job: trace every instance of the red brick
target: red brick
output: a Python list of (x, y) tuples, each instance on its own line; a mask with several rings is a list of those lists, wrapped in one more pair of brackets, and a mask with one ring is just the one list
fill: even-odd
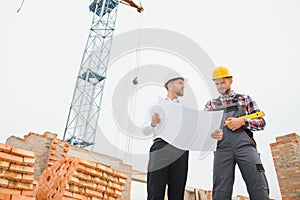
[(104, 198), (91, 197), (90, 196), (89, 200), (102, 200)]
[(22, 190), (33, 190), (33, 184), (19, 182), (13, 181), (9, 181), (8, 187), (11, 188)]
[(120, 179), (119, 177), (118, 182), (120, 185), (125, 185), (126, 184), (126, 180), (121, 178)]
[(79, 164), (76, 168), (77, 170), (78, 171), (84, 173), (88, 173), (88, 171), (84, 165)]
[(11, 154), (20, 156), (24, 157), (28, 157), (33, 158), (35, 157), (35, 153), (32, 151), (30, 151), (23, 149), (13, 147), (11, 150)]
[(118, 178), (113, 176), (112, 175), (107, 173), (103, 173), (103, 177), (101, 178), (115, 182), (118, 182)]
[(86, 167), (87, 173), (94, 176), (102, 177), (102, 172), (97, 171), (97, 170)]
[(75, 193), (73, 193), (73, 198), (79, 199), (82, 200), (87, 200), (87, 197), (86, 196)]
[(106, 172), (110, 174), (113, 174), (113, 169), (111, 169), (111, 168), (99, 163), (97, 163), (97, 170), (104, 172)]
[(59, 161), (61, 159), (59, 155), (57, 154), (55, 155), (51, 155), (49, 156), (49, 160), (55, 161)]
[(127, 179), (128, 177), (126, 173), (119, 172), (115, 172), (116, 176), (124, 179)]
[(1, 152), (10, 153), (12, 147), (9, 145), (0, 143), (0, 150)]
[[(90, 176), (90, 181), (98, 184), (99, 182), (100, 184), (102, 179), (96, 176)], [(101, 173), (103, 172), (99, 172), (97, 173)]]
[(35, 179), (33, 182), (33, 185), (38, 185), (39, 183), (37, 182), (39, 181)]
[(5, 178), (11, 180), (18, 180), (16, 181), (22, 180), (22, 174), (18, 173), (5, 170), (0, 169), (0, 177)]
[(97, 189), (98, 191), (105, 192), (106, 190), (106, 186), (101, 185), (97, 185)]
[(85, 173), (77, 172), (79, 171), (74, 171), (74, 173), (72, 175), (83, 180), (92, 181), (93, 179), (94, 178), (90, 175)]
[(57, 148), (57, 146), (56, 145), (52, 145), (51, 148), (52, 150), (56, 150)]
[(0, 168), (7, 170), (9, 169), (10, 163), (8, 161), (0, 160)]
[(47, 163), (47, 167), (50, 167), (56, 164), (58, 162), (49, 160)]
[(85, 166), (93, 169), (97, 169), (97, 163), (90, 161), (82, 159), (81, 160), (80, 158), (79, 163)]
[(104, 200), (117, 200), (117, 199), (111, 196), (106, 195), (105, 197), (104, 195)]
[(23, 157), (18, 156), (9, 154), (8, 153), (0, 152), (0, 159), (10, 162), (20, 164), (24, 163), (23, 162)]
[(0, 178), (0, 187), (8, 187), (8, 184), (9, 180), (4, 178)]
[(80, 182), (78, 178), (71, 176), (69, 180), (69, 183), (76, 185), (80, 185)]
[(108, 181), (106, 180), (100, 179), (99, 182), (100, 180), (99, 184), (105, 186), (109, 185), (108, 184)]
[(35, 162), (35, 158), (24, 157), (23, 162), (24, 165), (33, 166), (34, 166)]
[(52, 140), (53, 145), (54, 144), (58, 144), (59, 142), (59, 140), (55, 138), (53, 139)]
[(19, 195), (22, 193), (20, 192), (22, 191), (18, 190), (7, 188), (0, 187), (0, 193), (3, 194), (19, 194)]
[(12, 196), (11, 200), (35, 200), (35, 197), (30, 197), (18, 195), (12, 195)]
[(73, 195), (73, 193), (65, 190), (63, 192), (63, 196), (66, 197), (72, 197)]
[(62, 200), (78, 200), (78, 199), (70, 197), (66, 197), (64, 196), (63, 195)]
[(110, 187), (114, 189), (120, 190), (120, 191), (124, 190), (124, 187), (118, 184), (113, 182), (109, 182), (108, 185)]
[(69, 192), (83, 193), (84, 192), (84, 188), (76, 186), (77, 185), (67, 184), (66, 186), (66, 190), (71, 191)]
[(9, 194), (0, 194), (0, 200), (10, 200), (11, 199), (11, 195)]
[[(83, 180), (79, 180), (78, 185), (78, 186), (86, 188), (89, 187), (87, 188), (92, 188), (93, 187), (91, 182)], [(70, 183), (72, 183), (71, 181)], [(74, 182), (73, 184), (75, 184)]]
[(103, 193), (101, 192), (95, 191), (87, 188), (86, 191), (86, 196), (93, 196), (94, 197), (103, 198)]
[(22, 190), (21, 193), (24, 197), (25, 196), (33, 197), (35, 194), (34, 190)]
[(57, 134), (56, 133), (52, 133), (48, 131), (46, 132), (44, 132), (44, 134), (42, 136), (50, 138), (56, 138), (57, 136)]
[(21, 165), (13, 164), (11, 164), (9, 170), (10, 171), (12, 171), (20, 173), (30, 174), (34, 174), (34, 167)]
[(122, 192), (117, 190), (115, 190), (115, 196), (118, 197), (122, 197)]
[(107, 187), (105, 193), (106, 193), (112, 196), (115, 194), (115, 190), (111, 188)]
[(33, 183), (34, 179), (34, 175), (32, 174), (23, 174), (22, 177), (22, 181), (30, 183)]

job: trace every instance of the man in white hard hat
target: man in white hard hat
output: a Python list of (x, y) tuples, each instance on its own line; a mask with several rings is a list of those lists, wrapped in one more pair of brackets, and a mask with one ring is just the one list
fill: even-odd
[[(161, 121), (160, 117), (158, 113), (154, 113), (149, 120), (145, 123), (143, 131), (145, 135), (153, 134), (153, 140), (154, 142), (150, 149), (150, 154), (148, 166), (147, 181), (147, 194), (148, 192), (147, 200), (164, 200), (166, 185), (168, 185), (168, 192), (167, 192), (169, 200), (184, 200), (184, 194), (187, 177), (188, 167), (188, 162), (189, 152), (184, 150), (179, 149), (169, 144), (157, 135), (156, 134), (156, 127)], [(164, 81), (164, 85), (167, 90), (167, 95), (166, 99), (172, 103), (177, 104), (181, 104), (178, 98), (183, 96), (184, 94), (185, 83), (186, 79), (176, 73), (172, 73), (167, 75)], [(222, 133), (220, 129), (212, 134), (212, 137), (216, 139), (222, 139)]]

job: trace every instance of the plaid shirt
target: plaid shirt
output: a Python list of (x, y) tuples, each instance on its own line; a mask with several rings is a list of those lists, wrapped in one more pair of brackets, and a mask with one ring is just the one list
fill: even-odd
[[(261, 111), (260, 110), (257, 104), (250, 96), (246, 95), (241, 95), (238, 99), (238, 103), (241, 105), (243, 110), (245, 111), (246, 115), (251, 114), (257, 112)], [(245, 127), (250, 130), (252, 131), (256, 131), (263, 130), (266, 124), (264, 119), (263, 118), (260, 118), (256, 119), (245, 119)], [(222, 103), (222, 105), (226, 105), (234, 103), (233, 102), (233, 100), (236, 95), (236, 94), (233, 90), (230, 94), (226, 95), (220, 95), (220, 99)], [(215, 99), (211, 99), (213, 100), (208, 101), (206, 105), (204, 110), (208, 111), (212, 111), (215, 110), (218, 105), (217, 100)]]

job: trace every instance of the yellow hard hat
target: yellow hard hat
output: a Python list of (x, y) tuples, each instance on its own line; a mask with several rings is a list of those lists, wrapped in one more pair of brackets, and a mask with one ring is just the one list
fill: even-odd
[(227, 68), (222, 66), (218, 66), (213, 72), (212, 75), (212, 79), (214, 80), (220, 78), (232, 77), (232, 76)]

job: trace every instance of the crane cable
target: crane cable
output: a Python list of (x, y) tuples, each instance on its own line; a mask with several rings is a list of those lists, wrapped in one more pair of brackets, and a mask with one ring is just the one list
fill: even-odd
[[(130, 128), (129, 127), (130, 134), (127, 138), (127, 145), (126, 143), (127, 152), (131, 155), (132, 151), (133, 136), (135, 116), (136, 116), (137, 95), (137, 93), (134, 93), (131, 98), (129, 104), (131, 109), (130, 112), (130, 116), (132, 116), (132, 122)], [(135, 56), (134, 77), (137, 78), (138, 76), (140, 60), (140, 56), (141, 40), (141, 35), (143, 23), (143, 13), (139, 19), (138, 32), (137, 46), (135, 52), (136, 55)], [(133, 84), (130, 92), (132, 93), (136, 86), (137, 85)], [(130, 156), (130, 158), (127, 158), (130, 160), (130, 164), (131, 162), (132, 157)], [(129, 121), (131, 120), (129, 119), (128, 119)], [(141, 1), (140, 4), (141, 6)]]
[(22, 0), (22, 2), (18, 10), (17, 11), (18, 14), (19, 12), (22, 8), (24, 3), (24, 0)]
[[(123, 155), (116, 155), (117, 157), (119, 156), (130, 163), (131, 163), (132, 157), (131, 155), (132, 151), (133, 133), (132, 133), (134, 125), (134, 124), (130, 125), (131, 119), (130, 117), (129, 119), (127, 119), (128, 123), (127, 123), (129, 127), (128, 128), (129, 133), (127, 133), (125, 148), (126, 151), (129, 156)], [(139, 18), (138, 25), (138, 37), (137, 44), (135, 52), (135, 56), (134, 71), (133, 75), (136, 77), (138, 73), (138, 69), (140, 58), (141, 35), (141, 30), (143, 22), (143, 15), (141, 12), (142, 16)], [(136, 98), (134, 94), (131, 99), (127, 102), (130, 107), (129, 108), (129, 116), (132, 116), (134, 122), (136, 103)], [(118, 126), (116, 131), (115, 144), (116, 145), (120, 144), (119, 143), (121, 128)], [(125, 115), (128, 111), (119, 110), (119, 114), (118, 115), (123, 117), (124, 120)], [(125, 91), (123, 88), (122, 93), (128, 92), (130, 93), (134, 90), (134, 85), (132, 85), (130, 91)], [(128, 65), (128, 70), (126, 71), (130, 71), (132, 64), (133, 59)], [(116, 150), (115, 149), (114, 154), (116, 154)], [(131, 82), (127, 83), (131, 85)], [(141, 1), (140, 4), (141, 6)]]

